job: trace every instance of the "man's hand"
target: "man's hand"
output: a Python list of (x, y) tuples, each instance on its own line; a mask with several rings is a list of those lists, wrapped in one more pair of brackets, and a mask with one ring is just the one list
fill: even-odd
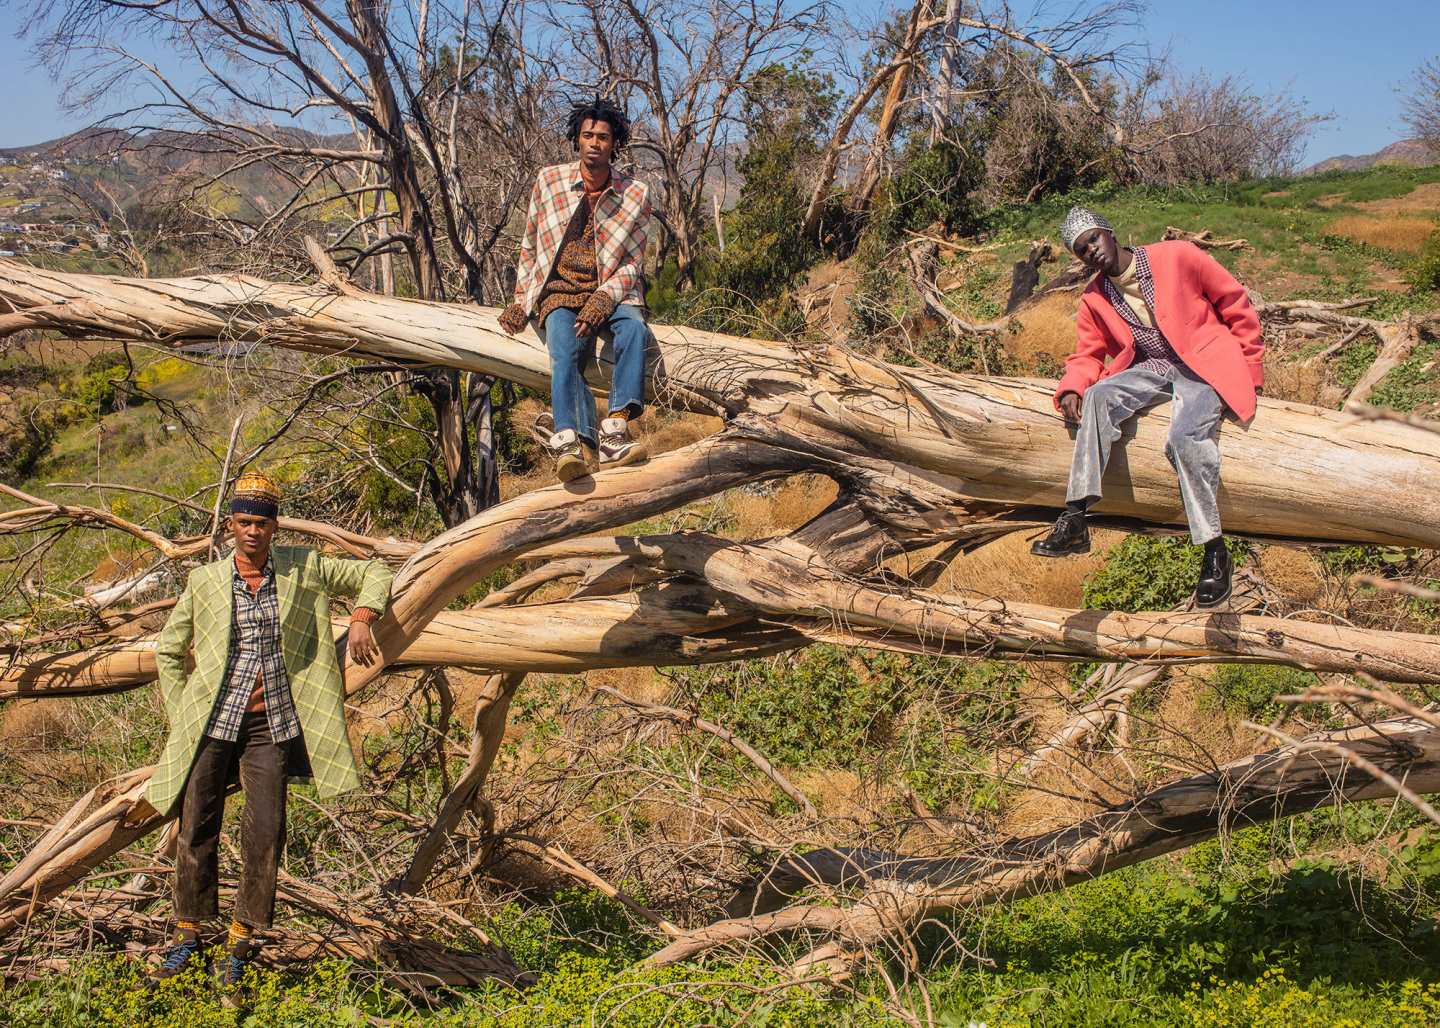
[(1078, 424), (1081, 416), (1081, 397), (1073, 392), (1066, 392), (1059, 400), (1060, 411), (1068, 424)]
[(577, 320), (575, 323), (575, 337), (578, 339), (587, 339), (593, 337), (596, 333), (596, 328), (592, 327), (588, 322)]
[(503, 330), (512, 337), (518, 335), (519, 327), (513, 328), (506, 324), (505, 322), (501, 321), (500, 324)]
[(348, 640), (349, 654), (360, 664), (367, 667), (371, 666), (379, 656), (379, 649), (374, 640), (370, 625), (363, 622), (355, 621), (350, 624)]

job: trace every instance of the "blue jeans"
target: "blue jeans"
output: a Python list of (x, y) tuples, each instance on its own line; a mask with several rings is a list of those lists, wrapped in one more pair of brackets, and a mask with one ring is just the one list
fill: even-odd
[[(580, 438), (594, 445), (598, 437), (594, 397), (584, 377), (584, 366), (595, 354), (595, 339), (577, 339), (575, 335), (576, 311), (560, 307), (549, 314), (544, 321), (544, 335), (551, 362), (552, 383), (551, 390), (555, 432), (574, 430)], [(644, 409), (644, 362), (649, 330), (638, 307), (621, 303), (605, 325), (600, 327), (600, 337), (609, 339), (612, 346), (613, 362), (608, 411), (614, 413), (624, 410), (632, 417), (638, 416)]]

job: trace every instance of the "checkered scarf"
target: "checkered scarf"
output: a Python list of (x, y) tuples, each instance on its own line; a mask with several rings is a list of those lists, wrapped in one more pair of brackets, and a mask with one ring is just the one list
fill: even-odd
[[(1159, 372), (1163, 371), (1165, 365), (1184, 363), (1158, 328), (1148, 327), (1143, 324), (1129, 303), (1108, 277), (1103, 274), (1099, 276), (1105, 295), (1115, 309), (1131, 328), (1139, 360), (1131, 366)], [(1144, 248), (1136, 247), (1131, 250), (1135, 261), (1136, 278), (1143, 296), (1153, 315), (1155, 304), (1153, 277)]]

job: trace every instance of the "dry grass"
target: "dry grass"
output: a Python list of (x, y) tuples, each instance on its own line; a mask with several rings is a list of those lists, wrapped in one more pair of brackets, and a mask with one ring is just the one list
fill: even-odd
[(1321, 360), (1312, 362), (1296, 361), (1290, 362), (1277, 359), (1266, 361), (1264, 395), (1285, 400), (1305, 403), (1328, 409), (1335, 409), (1346, 394), (1346, 389), (1330, 380), (1327, 361)]
[(1061, 558), (1036, 557), (1030, 553), (1032, 533), (1016, 532), (955, 560), (935, 585), (936, 591), (960, 593), (968, 597), (993, 596), (1015, 601), (1071, 608), (1080, 606), (1085, 577), (1101, 567), (1109, 550), (1124, 538), (1123, 533), (1099, 529), (1093, 529), (1091, 554)]
[(1415, 212), (1422, 213), (1440, 210), (1440, 183), (1425, 183), (1416, 186), (1412, 191), (1402, 196), (1392, 197), (1356, 203), (1354, 206), (1370, 214), (1377, 215), (1390, 215), (1402, 212)]
[(799, 527), (814, 518), (833, 502), (839, 490), (831, 479), (818, 475), (802, 475), (787, 481), (772, 496), (740, 491), (731, 502), (732, 523), (725, 535), (730, 538), (746, 541), (764, 538)]
[(1019, 331), (1005, 339), (1007, 353), (1026, 366), (1033, 366), (1036, 358), (1044, 352), (1059, 362), (1074, 352), (1076, 343), (1076, 320), (1079, 304), (1079, 292), (1058, 292), (1044, 295), (1032, 305), (1020, 311), (1016, 320), (1020, 326)]
[(606, 686), (634, 699), (657, 704), (665, 704), (671, 687), (668, 681), (656, 674), (652, 666), (592, 670), (583, 675), (587, 684), (594, 686)]
[(1329, 225), (1331, 232), (1359, 242), (1405, 253), (1419, 253), (1427, 241), (1437, 230), (1437, 223), (1429, 219), (1411, 216), (1397, 215), (1382, 218), (1362, 215), (1343, 216)]
[(1276, 546), (1262, 548), (1259, 557), (1259, 565), (1267, 584), (1288, 603), (1303, 606), (1312, 606), (1323, 601), (1326, 591), (1325, 577), (1311, 555), (1305, 551)]

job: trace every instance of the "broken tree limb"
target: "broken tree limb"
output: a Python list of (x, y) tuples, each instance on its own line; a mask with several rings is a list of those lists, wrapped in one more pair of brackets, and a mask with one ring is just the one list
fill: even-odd
[(443, 801), (429, 832), (418, 847), (398, 887), (400, 892), (413, 893), (420, 890), (465, 812), (474, 808), (502, 743), (513, 696), (525, 677), (523, 672), (489, 675), (477, 698), (473, 718), (471, 747), (464, 769)]
[(1195, 232), (1168, 226), (1162, 238), (1166, 240), (1181, 240), (1189, 242), (1204, 250), (1221, 250), (1236, 251), (1253, 249), (1246, 239), (1217, 240), (1213, 238), (1211, 230), (1207, 229)]
[(797, 788), (761, 754), (745, 741), (722, 727), (699, 717), (695, 713), (644, 701), (626, 695), (608, 686), (590, 685), (592, 690), (606, 695), (653, 718), (663, 718), (681, 725), (687, 725), (711, 735), (732, 746), (750, 761), (756, 768), (810, 817), (818, 817), (818, 811), (806, 795)]
[[(835, 347), (792, 348), (678, 327), (654, 326), (658, 344), (649, 391), (671, 405), (820, 429), (906, 475), (925, 475), (938, 502), (1062, 506), (1072, 440), (1051, 402), (1052, 383), (1015, 379), (983, 379), (883, 364)], [(14, 310), (45, 308), (45, 327), (75, 335), (130, 339), (170, 348), (196, 342), (262, 342), (294, 349), (480, 372), (539, 388), (548, 386), (548, 354), (534, 331), (511, 337), (499, 328), (494, 310), (369, 295), (342, 295), (326, 289), (236, 276), (143, 280), (67, 274), (0, 260), (0, 295)], [(1440, 517), (1428, 499), (1440, 488), (1440, 442), (1418, 443), (1403, 425), (1356, 423), (1306, 405), (1262, 400), (1259, 414), (1247, 427), (1226, 423), (1220, 432), (1225, 468), (1219, 507), (1228, 530), (1260, 537), (1440, 546)], [(1168, 417), (1163, 407), (1139, 419), (1121, 460), (1113, 461), (1100, 511), (1176, 527), (1185, 522), (1173, 471), (1163, 456)], [(591, 384), (603, 387), (610, 363), (603, 352)], [(1305, 318), (1350, 320), (1333, 311), (1305, 310)]]
[(1364, 402), (1376, 386), (1396, 367), (1408, 358), (1419, 337), (1411, 312), (1406, 311), (1397, 322), (1376, 329), (1380, 340), (1380, 350), (1375, 360), (1359, 379), (1346, 400), (1346, 405)]
[[(858, 953), (924, 918), (1056, 889), (1202, 842), (1222, 832), (1340, 803), (1394, 796), (1393, 781), (1418, 794), (1440, 791), (1440, 730), (1410, 717), (1325, 734), (1237, 760), (1211, 772), (1184, 779), (1062, 829), (941, 857), (916, 858), (873, 851), (833, 848), (785, 858), (741, 892), (730, 908), (754, 910), (753, 915), (728, 919), (687, 934), (648, 958), (649, 966), (672, 965), (720, 947), (742, 946), (780, 931), (813, 926), (834, 935), (800, 961), (798, 968)], [(785, 897), (817, 883), (865, 891), (849, 908), (805, 905), (771, 913)], [(1388, 777), (1388, 783), (1358, 763), (1362, 760)]]

